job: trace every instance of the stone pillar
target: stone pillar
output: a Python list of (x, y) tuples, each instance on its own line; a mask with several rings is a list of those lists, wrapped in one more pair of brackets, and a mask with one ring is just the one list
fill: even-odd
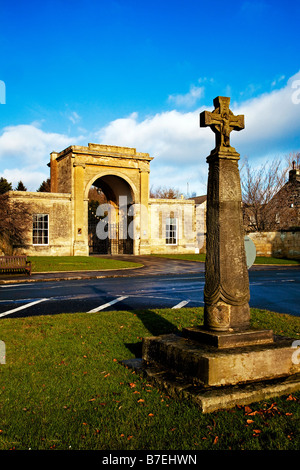
[(207, 199), (207, 227), (205, 281), (204, 297), (205, 301), (205, 327), (217, 331), (225, 331), (231, 328), (248, 328), (250, 323), (249, 295), (249, 283), (244, 244), (244, 238), (241, 191), (238, 164), (239, 154), (232, 150), (228, 152), (219, 149), (208, 157), (209, 169)]
[(88, 233), (87, 235), (88, 229), (86, 219), (86, 202), (84, 199), (84, 177), (85, 165), (81, 164), (74, 163), (74, 191), (73, 195), (74, 199), (74, 247), (73, 252), (74, 256), (88, 256), (88, 240), (87, 242)]
[(56, 152), (52, 152), (50, 155), (50, 191), (53, 193), (57, 193), (58, 191), (58, 176), (57, 161), (56, 159), (58, 155)]
[(139, 254), (150, 254), (149, 237), (149, 229), (148, 225), (149, 217), (148, 205), (149, 197), (149, 171), (141, 171), (140, 174), (140, 245)]

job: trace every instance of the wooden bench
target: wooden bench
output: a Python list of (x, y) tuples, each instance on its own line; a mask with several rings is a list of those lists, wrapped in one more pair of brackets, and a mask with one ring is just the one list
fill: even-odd
[(29, 275), (31, 275), (31, 262), (27, 260), (27, 256), (23, 255), (19, 255), (21, 256), (0, 256), (0, 272), (24, 272), (28, 274)]

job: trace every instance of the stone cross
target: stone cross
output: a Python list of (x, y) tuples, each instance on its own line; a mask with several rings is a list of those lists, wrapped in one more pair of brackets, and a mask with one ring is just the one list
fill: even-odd
[(239, 130), (244, 129), (244, 115), (239, 115), (235, 116), (229, 108), (230, 98), (218, 96), (213, 100), (215, 108), (214, 112), (205, 111), (200, 114), (200, 127), (205, 127), (209, 126), (213, 131), (216, 135), (216, 148), (230, 147), (230, 134), (232, 130), (241, 131)]
[(249, 282), (245, 251), (240, 178), (238, 166), (239, 155), (231, 145), (229, 139), (231, 130), (240, 130), (244, 128), (244, 115), (234, 116), (229, 107), (230, 98), (220, 96), (214, 99), (215, 110), (213, 112), (203, 111), (200, 115), (200, 127), (210, 126), (216, 135), (216, 147), (207, 158), (209, 165), (209, 170), (207, 192), (207, 219), (205, 280), (204, 297), (205, 302), (204, 311), (205, 325), (208, 329), (216, 331), (224, 331), (248, 328), (250, 320), (249, 297)]

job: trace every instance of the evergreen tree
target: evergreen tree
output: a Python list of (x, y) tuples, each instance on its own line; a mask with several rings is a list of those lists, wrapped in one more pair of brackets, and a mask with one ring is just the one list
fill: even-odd
[(36, 191), (41, 192), (50, 192), (50, 178), (46, 179), (48, 180), (42, 182), (38, 190)]
[(27, 189), (21, 180), (20, 180), (16, 188), (14, 189), (17, 191), (27, 191)]
[(1, 177), (0, 180), (0, 194), (3, 194), (7, 192), (8, 191), (12, 190), (12, 184), (7, 181), (4, 177)]

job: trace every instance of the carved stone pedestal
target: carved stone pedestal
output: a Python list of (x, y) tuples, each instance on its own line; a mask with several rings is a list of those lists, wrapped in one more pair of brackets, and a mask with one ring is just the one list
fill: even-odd
[[(274, 336), (267, 330), (257, 330), (234, 333), (220, 333), (211, 335), (204, 330), (184, 329), (182, 335), (173, 334), (144, 338), (143, 345), (142, 359), (139, 365), (141, 371), (163, 388), (172, 396), (191, 399), (198, 404), (202, 412), (209, 412), (224, 408), (230, 408), (237, 404), (242, 405), (284, 394), (288, 394), (300, 390), (300, 364), (294, 364), (293, 359), (293, 339)], [(209, 342), (219, 343), (220, 347), (209, 345)]]

